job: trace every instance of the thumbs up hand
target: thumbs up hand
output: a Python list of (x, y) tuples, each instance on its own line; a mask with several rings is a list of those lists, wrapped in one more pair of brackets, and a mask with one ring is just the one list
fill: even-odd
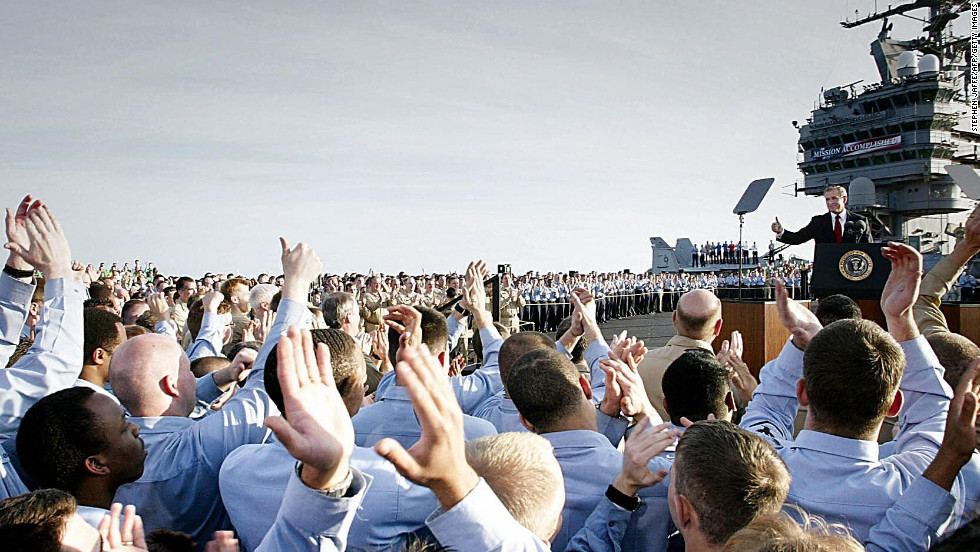
[(775, 233), (778, 234), (782, 232), (783, 232), (783, 228), (777, 217), (776, 216), (775, 221), (771, 226), (771, 230)]

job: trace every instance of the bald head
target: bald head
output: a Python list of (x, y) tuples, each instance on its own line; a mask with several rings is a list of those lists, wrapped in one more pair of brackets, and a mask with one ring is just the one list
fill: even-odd
[(673, 316), (674, 325), (679, 335), (708, 342), (711, 342), (721, 329), (721, 302), (714, 293), (703, 289), (696, 289), (683, 294), (678, 301), (677, 308)]
[(109, 376), (112, 387), (123, 406), (134, 416), (142, 417), (171, 415), (186, 416), (193, 410), (194, 402), (195, 381), (190, 369), (190, 362), (182, 349), (172, 338), (150, 333), (129, 339), (117, 348), (111, 360)]

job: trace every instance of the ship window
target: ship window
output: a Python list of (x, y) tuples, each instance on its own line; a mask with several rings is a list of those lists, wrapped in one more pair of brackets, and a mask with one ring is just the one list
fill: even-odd
[(931, 148), (926, 148), (918, 150), (917, 154), (920, 159), (927, 159), (931, 158)]
[(815, 168), (817, 173), (823, 173), (827, 172), (827, 168), (826, 165), (817, 165)]
[(889, 134), (896, 134), (900, 132), (901, 132), (901, 128), (897, 125), (888, 125), (886, 128), (886, 133)]
[(844, 142), (851, 142), (856, 140), (855, 136), (854, 134), (846, 133), (848, 134), (844, 134), (842, 138)]
[(937, 89), (933, 89), (929, 90), (923, 90), (921, 94), (922, 96), (922, 101), (927, 102), (931, 102), (935, 100), (937, 93)]
[(902, 158), (900, 153), (892, 153), (888, 155), (888, 158), (890, 162), (894, 162), (901, 161)]
[(877, 101), (880, 110), (882, 111), (890, 109), (893, 106), (888, 98), (884, 98)]
[(932, 121), (928, 120), (922, 120), (924, 121), (919, 121), (917, 124), (917, 128), (920, 130), (926, 130), (930, 129), (932, 125)]
[(871, 137), (881, 137), (885, 135), (886, 133), (885, 129), (880, 127), (874, 127), (870, 129), (870, 133)]
[(907, 150), (902, 151), (903, 160), (911, 160), (916, 158), (916, 154), (915, 151)]
[(851, 169), (856, 168), (856, 162), (853, 160), (846, 160), (841, 164), (843, 164), (843, 168), (847, 169)]
[(855, 133), (855, 135), (858, 140), (863, 140), (871, 138), (871, 134), (866, 130), (862, 130)]
[(819, 148), (825, 147), (827, 146), (827, 142), (826, 140), (821, 138), (822, 139), (818, 139), (814, 140), (814, 145)]
[(829, 164), (829, 169), (832, 171), (840, 170), (842, 167), (840, 162), (832, 162), (830, 163)]
[(911, 122), (907, 121), (902, 123), (901, 122), (901, 127), (902, 131), (910, 131), (915, 130), (916, 126), (916, 122)]
[(882, 155), (872, 156), (872, 164), (877, 165), (886, 163), (885, 162), (885, 156)]
[(877, 107), (874, 102), (865, 102), (861, 103), (862, 109), (865, 113), (874, 113), (880, 110)]
[(866, 157), (861, 157), (856, 160), (859, 167), (866, 167), (870, 165), (870, 159)]
[(903, 94), (897, 95), (893, 98), (894, 104), (895, 102), (896, 107), (903, 107), (909, 103), (909, 99), (907, 95)]

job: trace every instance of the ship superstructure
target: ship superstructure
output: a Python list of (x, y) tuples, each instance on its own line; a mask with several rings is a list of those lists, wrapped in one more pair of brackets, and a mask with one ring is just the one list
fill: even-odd
[[(954, 37), (950, 23), (971, 8), (968, 2), (917, 0), (841, 24), (847, 29), (882, 19), (882, 29), (870, 48), (882, 80), (863, 87), (861, 81), (824, 90), (810, 117), (799, 129), (799, 168), (804, 175), (795, 192), (818, 196), (829, 186), (841, 185), (849, 189), (849, 208), (869, 216), (876, 241), (903, 240), (919, 247), (923, 253), (947, 253), (955, 242), (952, 236), (973, 205), (943, 168), (952, 163), (980, 166), (980, 133), (974, 132), (967, 98), (969, 83), (968, 38)], [(891, 39), (889, 17), (927, 9), (922, 38), (905, 41)]]

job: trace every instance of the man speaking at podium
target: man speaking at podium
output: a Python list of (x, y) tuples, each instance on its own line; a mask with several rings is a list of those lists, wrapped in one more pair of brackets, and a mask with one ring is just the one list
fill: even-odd
[(777, 217), (771, 228), (776, 234), (777, 241), (792, 245), (802, 244), (812, 239), (817, 243), (871, 243), (872, 239), (868, 222), (866, 218), (846, 210), (847, 198), (846, 189), (840, 186), (831, 186), (825, 190), (824, 197), (828, 209), (828, 213), (812, 217), (808, 225), (797, 232), (788, 231), (783, 228)]

